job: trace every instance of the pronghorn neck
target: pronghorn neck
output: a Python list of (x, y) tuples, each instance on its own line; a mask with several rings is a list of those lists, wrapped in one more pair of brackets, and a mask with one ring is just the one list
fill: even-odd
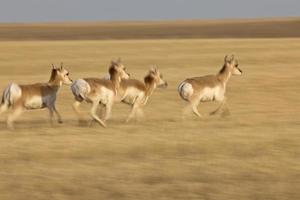
[(144, 80), (146, 88), (146, 96), (149, 97), (151, 96), (156, 87), (156, 84), (154, 79), (150, 76), (146, 76)]
[(224, 85), (226, 85), (232, 74), (229, 68), (230, 67), (227, 67), (224, 63), (224, 65), (217, 75), (218, 79), (222, 82), (223, 82)]
[(120, 85), (121, 79), (117, 72), (112, 73), (110, 75), (110, 79), (112, 82), (115, 89), (119, 89)]
[(48, 82), (49, 85), (55, 87), (59, 87), (57, 88), (61, 87), (63, 82), (58, 78), (56, 69), (53, 69), (51, 75), (50, 80)]

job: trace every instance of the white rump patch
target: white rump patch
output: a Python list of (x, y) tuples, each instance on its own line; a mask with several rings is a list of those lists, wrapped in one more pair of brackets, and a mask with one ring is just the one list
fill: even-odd
[(85, 99), (87, 94), (91, 91), (91, 89), (89, 85), (86, 81), (82, 79), (77, 79), (79, 80), (75, 80), (72, 84), (71, 87), (72, 93), (73, 91), (74, 96), (83, 98)]
[(185, 100), (187, 100), (193, 95), (194, 91), (193, 86), (189, 83), (183, 82), (179, 85), (178, 90), (178, 91), (181, 97)]
[(6, 88), (3, 93), (3, 96), (5, 104), (9, 105), (13, 105), (15, 101), (21, 97), (22, 95), (22, 91), (19, 85), (15, 84), (16, 83), (12, 83), (7, 87)]

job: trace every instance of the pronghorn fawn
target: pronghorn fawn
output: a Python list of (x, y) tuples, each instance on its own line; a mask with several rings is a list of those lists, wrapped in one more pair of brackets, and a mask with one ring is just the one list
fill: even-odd
[(184, 81), (179, 85), (178, 90), (179, 94), (183, 100), (188, 101), (189, 105), (185, 109), (183, 114), (185, 115), (187, 111), (191, 108), (194, 114), (201, 118), (203, 117), (198, 111), (198, 106), (200, 102), (216, 101), (221, 103), (219, 107), (214, 111), (210, 113), (211, 115), (219, 113), (219, 111), (223, 109), (224, 105), (226, 107), (227, 111), (229, 111), (226, 104), (226, 99), (225, 94), (226, 90), (226, 86), (231, 75), (242, 75), (242, 70), (238, 66), (238, 62), (234, 55), (229, 56), (225, 56), (224, 60), (224, 64), (220, 71), (215, 75), (210, 75), (199, 77), (189, 78)]
[(132, 79), (122, 80), (120, 87), (119, 97), (121, 102), (131, 105), (132, 107), (131, 111), (126, 121), (127, 122), (128, 122), (139, 113), (142, 114), (142, 108), (147, 102), (149, 98), (157, 87), (162, 88), (166, 88), (168, 84), (167, 83), (167, 82), (163, 80), (163, 76), (162, 75), (157, 68), (152, 68), (149, 72), (145, 77), (144, 79), (144, 83), (138, 80)]
[[(128, 79), (129, 75), (126, 71), (126, 69), (119, 59), (118, 61), (112, 61), (109, 70), (109, 74), (110, 78), (108, 80), (104, 79), (96, 78), (89, 78), (79, 79), (74, 82), (71, 87), (72, 92), (75, 98), (75, 101), (73, 105), (73, 108), (79, 118), (79, 122), (83, 121), (81, 113), (79, 109), (80, 104), (84, 101), (93, 105), (90, 112), (91, 117), (101, 125), (106, 128), (106, 120), (110, 117), (111, 111), (113, 104), (116, 100), (116, 96), (120, 87), (120, 83), (122, 79)], [(97, 114), (97, 110), (99, 105), (104, 106), (105, 110), (104, 117), (102, 120)]]
[(52, 124), (54, 113), (55, 113), (57, 117), (58, 123), (62, 123), (62, 119), (60, 115), (55, 106), (57, 94), (60, 88), (63, 84), (70, 85), (72, 81), (69, 76), (69, 72), (61, 65), (61, 67), (57, 68), (52, 64), (52, 70), (50, 80), (46, 83), (39, 83), (28, 85), (19, 85), (15, 83), (12, 83), (8, 86), (4, 90), (0, 107), (0, 114), (6, 111), (11, 108), (12, 112), (8, 115), (7, 124), (8, 128), (13, 129), (14, 127), (13, 122), (19, 117), (21, 113), (25, 110), (39, 109), (48, 108), (50, 113), (50, 121)]

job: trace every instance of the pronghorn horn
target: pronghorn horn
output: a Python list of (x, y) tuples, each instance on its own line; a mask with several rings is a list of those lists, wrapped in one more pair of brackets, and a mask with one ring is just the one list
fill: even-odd
[(152, 73), (156, 74), (157, 73), (157, 69), (156, 66), (151, 66), (150, 71), (150, 73)]
[(121, 58), (119, 57), (116, 62), (119, 63), (121, 63)]
[(228, 62), (228, 56), (227, 54), (224, 58), (224, 61), (227, 62)]
[(61, 68), (60, 68), (62, 71), (63, 67), (63, 62), (61, 62)]
[(55, 64), (52, 64), (52, 69), (56, 69), (57, 68), (53, 65)]

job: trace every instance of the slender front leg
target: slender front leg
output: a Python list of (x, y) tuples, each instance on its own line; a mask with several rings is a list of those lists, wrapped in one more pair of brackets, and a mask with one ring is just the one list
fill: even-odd
[(58, 123), (62, 124), (63, 123), (62, 118), (60, 114), (57, 110), (55, 106), (54, 107), (54, 111), (57, 117), (57, 119)]
[(136, 104), (135, 103), (132, 107), (131, 111), (126, 121), (128, 123), (136, 114), (137, 108), (138, 110), (138, 105)]
[(53, 120), (54, 114), (53, 108), (49, 108), (51, 107), (47, 108), (49, 109), (49, 121), (52, 127), (53, 124)]
[(112, 104), (110, 103), (106, 105), (105, 106), (105, 112), (103, 120), (106, 121), (111, 117)]
[(95, 119), (101, 126), (106, 127), (106, 124), (98, 117), (96, 113), (97, 113), (98, 104), (100, 103), (97, 102), (93, 102), (92, 108), (90, 114), (91, 115), (93, 119)]
[(12, 113), (9, 114), (7, 121), (7, 127), (12, 130), (14, 129), (14, 125), (13, 122), (20, 116), (23, 111), (24, 110), (20, 107), (16, 107), (18, 108), (14, 108)]
[(217, 109), (210, 113), (210, 115), (214, 115), (219, 113), (220, 109), (221, 111), (224, 106), (225, 105), (226, 105), (227, 98), (225, 96), (224, 98), (221, 102), (221, 103)]

